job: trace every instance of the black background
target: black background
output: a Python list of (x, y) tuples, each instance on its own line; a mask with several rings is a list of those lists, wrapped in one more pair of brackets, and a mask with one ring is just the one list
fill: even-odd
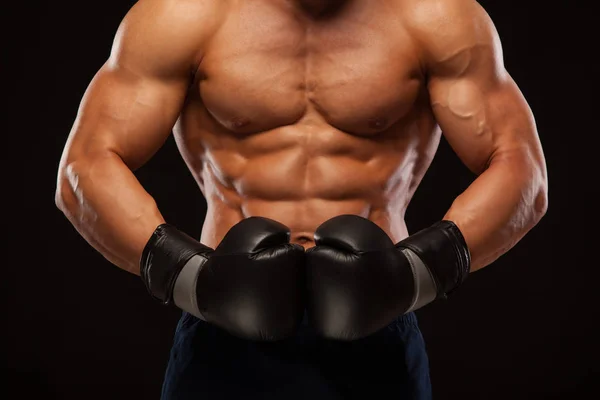
[[(116, 268), (103, 259), (77, 233), (53, 204), (58, 160), (87, 84), (107, 57), (116, 28), (134, 1), (105, 0), (101, 2), (73, 1), (15, 4), (8, 6), (10, 20), (3, 27), (4, 158), (4, 172), (5, 228), (2, 241), (6, 262), (0, 273), (2, 304), (2, 391), (18, 391), (9, 398), (104, 399), (158, 399), (178, 311), (152, 302), (138, 278)], [(598, 169), (596, 161), (598, 128), (596, 123), (598, 27), (590, 1), (547, 1), (487, 0), (481, 2), (495, 22), (503, 42), (505, 62), (534, 111), (547, 160), (550, 185), (549, 213), (516, 247), (489, 267), (472, 275), (451, 301), (433, 304), (417, 312), (428, 348), (435, 399), (561, 399), (594, 398), (588, 391), (598, 379), (597, 352), (598, 281), (591, 276), (598, 267)], [(136, 174), (154, 198), (166, 219), (191, 235), (199, 237), (206, 204), (178, 154), (172, 137), (153, 159)], [(453, 200), (473, 178), (442, 140), (438, 154), (408, 210), (407, 218), (410, 231), (427, 226), (441, 217)]]

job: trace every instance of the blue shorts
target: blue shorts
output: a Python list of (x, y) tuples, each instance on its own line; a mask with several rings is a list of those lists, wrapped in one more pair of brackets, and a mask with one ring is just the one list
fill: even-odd
[(350, 342), (333, 341), (316, 337), (304, 323), (297, 336), (278, 342), (254, 342), (233, 337), (224, 331), (189, 314), (184, 313), (177, 326), (162, 391), (162, 400), (237, 399), (285, 400), (308, 399), (380, 399), (387, 398), (420, 400), (431, 399), (431, 392), (428, 361), (424, 341), (413, 313), (402, 316), (385, 328), (368, 337)]

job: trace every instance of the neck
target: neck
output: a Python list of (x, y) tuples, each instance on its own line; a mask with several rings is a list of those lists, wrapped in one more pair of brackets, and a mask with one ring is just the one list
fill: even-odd
[(291, 0), (295, 3), (306, 12), (313, 15), (321, 15), (333, 12), (340, 8), (351, 0)]

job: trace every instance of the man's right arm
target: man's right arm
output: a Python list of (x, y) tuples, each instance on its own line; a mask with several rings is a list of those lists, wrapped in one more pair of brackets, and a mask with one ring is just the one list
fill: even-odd
[(165, 222), (153, 199), (143, 188), (132, 171), (144, 164), (165, 142), (181, 110), (190, 83), (202, 55), (201, 50), (217, 19), (214, 1), (140, 0), (130, 11), (124, 19), (117, 33), (110, 57), (92, 80), (83, 98), (73, 127), (66, 144), (60, 163), (57, 182), (56, 203), (80, 234), (109, 261), (121, 268), (135, 274), (140, 274), (139, 263), (143, 248), (157, 226)]

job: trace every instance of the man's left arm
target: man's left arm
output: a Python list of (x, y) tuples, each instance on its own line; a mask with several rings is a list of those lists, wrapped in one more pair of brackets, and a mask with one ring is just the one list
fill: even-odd
[(545, 214), (547, 207), (547, 178), (545, 160), (532, 113), (520, 90), (504, 67), (501, 44), (492, 22), (486, 12), (472, 0), (455, 0), (449, 3), (458, 3), (456, 7), (445, 13), (446, 23), (437, 25), (434, 34), (422, 34), (425, 66), (432, 109), (446, 139), (464, 164), (478, 176), (464, 192), (456, 198), (443, 218), (455, 223), (463, 235), (471, 253), (471, 272), (485, 267), (512, 248)]

